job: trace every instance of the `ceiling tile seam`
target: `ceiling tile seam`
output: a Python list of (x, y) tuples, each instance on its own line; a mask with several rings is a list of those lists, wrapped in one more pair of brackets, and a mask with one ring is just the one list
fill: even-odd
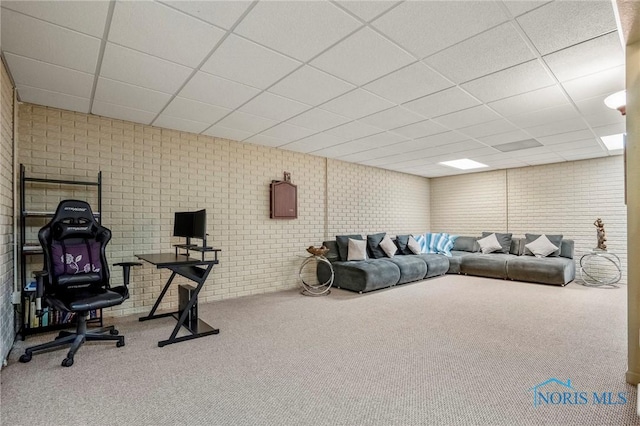
[[(552, 79), (563, 95), (573, 107), (581, 119), (595, 138), (598, 143), (605, 153), (609, 154), (609, 153), (605, 146), (591, 126), (585, 118), (575, 103), (562, 84), (552, 71), (544, 59), (543, 55), (538, 50), (525, 31), (520, 25), (519, 21), (515, 20), (515, 28), (520, 34), (523, 39), (530, 47), (547, 73)], [(506, 5), (501, 2), (501, 6), (506, 9)], [(586, 42), (584, 40), (580, 43), (576, 43), (576, 45)], [(605, 33), (610, 34), (611, 32)], [(592, 38), (588, 40), (594, 39)]]
[[(56, 23), (34, 16), (28, 14), (23, 12), (12, 9), (6, 6), (6, 3), (2, 2), (0, 9), (6, 9), (14, 13), (16, 13), (44, 23), (70, 31), (85, 36), (90, 37), (97, 40), (99, 38), (93, 35)], [(109, 0), (114, 1), (116, 0)], [(15, 0), (18, 1), (20, 0)]]
[[(308, 152), (312, 153), (320, 151), (326, 149), (334, 148), (343, 145), (353, 142), (357, 142), (358, 141), (385, 133), (387, 132), (383, 130), (383, 131), (369, 135), (352, 139), (332, 145), (317, 149)], [(402, 141), (405, 142), (409, 141), (409, 139)]]
[[(225, 33), (209, 52), (194, 69), (193, 68), (191, 73), (182, 84), (171, 96), (165, 105), (157, 114), (151, 122), (151, 126), (157, 121), (160, 116), (183, 89), (200, 70), (202, 66), (206, 63), (213, 54), (229, 36), (241, 21), (247, 16), (257, 3), (257, 1), (253, 1), (250, 5), (231, 27), (229, 30), (225, 30)], [(204, 129), (208, 130), (211, 126)]]
[[(199, 21), (205, 24), (225, 32), (230, 31), (230, 29), (227, 29), (219, 25), (205, 20), (195, 15), (190, 14), (190, 13), (179, 9), (170, 4), (163, 0), (156, 0), (157, 3), (172, 10), (188, 17)], [(258, 0), (253, 0), (246, 10), (252, 9), (258, 2)], [(242, 20), (246, 15), (244, 12), (239, 19)], [(238, 22), (236, 22), (232, 27), (234, 29)]]
[(381, 17), (397, 7), (401, 4), (405, 2), (404, 0), (398, 1), (387, 9), (381, 12), (370, 19), (368, 21), (363, 19), (359, 16), (343, 6), (334, 0), (330, 0), (329, 2), (336, 6), (362, 23), (367, 25)]
[[(536, 52), (543, 58), (563, 51), (580, 45), (597, 39), (611, 34), (617, 32), (617, 30), (610, 30), (612, 31), (607, 31), (596, 36), (588, 38), (576, 43), (567, 46), (556, 50), (545, 54), (540, 54), (537, 50)], [(624, 47), (622, 50), (624, 51)]]
[(110, 31), (113, 15), (115, 7), (115, 0), (110, 0), (108, 8), (107, 15), (105, 20), (105, 24), (99, 50), (90, 96), (89, 102), (89, 113), (92, 113), (95, 95), (100, 74), (109, 33)]
[[(22, 87), (39, 90), (40, 91), (51, 93), (59, 95), (67, 96), (72, 98), (81, 99), (89, 101), (91, 100), (87, 97), (85, 97), (54, 91), (55, 90), (46, 89), (26, 84), (20, 84), (16, 86), (15, 86), (17, 90), (19, 88), (17, 87)], [(37, 105), (39, 104), (35, 104), (33, 105)]]

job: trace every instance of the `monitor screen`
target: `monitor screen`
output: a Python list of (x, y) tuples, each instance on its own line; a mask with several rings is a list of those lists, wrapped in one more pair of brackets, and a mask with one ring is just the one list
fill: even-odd
[(176, 212), (174, 220), (174, 230), (173, 235), (177, 237), (194, 238), (206, 240), (206, 210), (202, 208), (202, 210), (190, 212)]

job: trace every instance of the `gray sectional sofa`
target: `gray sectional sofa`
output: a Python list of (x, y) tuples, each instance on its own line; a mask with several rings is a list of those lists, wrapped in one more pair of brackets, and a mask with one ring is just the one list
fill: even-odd
[[(492, 253), (484, 254), (480, 252), (476, 237), (459, 236), (455, 241), (450, 257), (442, 254), (411, 254), (406, 250), (399, 250), (394, 257), (374, 258), (356, 261), (341, 260), (347, 257), (342, 257), (336, 241), (326, 241), (322, 244), (330, 249), (326, 256), (332, 265), (334, 272), (334, 287), (341, 288), (362, 293), (446, 274), (460, 274), (565, 286), (575, 278), (574, 244), (572, 240), (562, 239), (560, 252), (548, 257), (540, 258), (525, 254), (525, 238), (512, 238), (508, 253)], [(318, 263), (317, 278), (323, 282), (328, 281), (331, 271), (326, 263)]]

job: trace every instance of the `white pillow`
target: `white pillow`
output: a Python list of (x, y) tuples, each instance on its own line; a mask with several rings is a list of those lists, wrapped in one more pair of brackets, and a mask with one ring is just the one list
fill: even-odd
[(348, 241), (348, 254), (347, 261), (358, 260), (366, 260), (367, 256), (366, 252), (367, 242), (366, 240), (356, 240), (350, 238)]
[(503, 249), (497, 238), (495, 232), (486, 237), (478, 240), (477, 241), (483, 254), (491, 253)]
[(380, 242), (379, 246), (385, 253), (389, 258), (393, 258), (397, 250), (397, 247), (390, 237), (386, 234), (385, 236), (381, 242)]
[(525, 245), (525, 247), (531, 251), (537, 258), (545, 257), (558, 250), (558, 247), (556, 246), (543, 234), (531, 243)]
[(414, 254), (420, 254), (421, 252), (421, 246), (413, 236), (410, 236), (408, 241), (407, 246)]

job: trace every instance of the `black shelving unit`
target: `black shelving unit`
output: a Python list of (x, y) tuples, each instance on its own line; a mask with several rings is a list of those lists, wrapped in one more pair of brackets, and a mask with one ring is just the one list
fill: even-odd
[[(38, 241), (27, 241), (27, 229), (30, 225), (31, 220), (35, 218), (52, 218), (55, 211), (28, 210), (26, 203), (26, 196), (29, 186), (35, 183), (46, 185), (65, 186), (85, 186), (88, 191), (97, 190), (98, 207), (94, 212), (97, 221), (101, 223), (102, 203), (102, 174), (99, 170), (96, 181), (50, 179), (27, 176), (25, 166), (21, 163), (20, 168), (20, 239), (19, 243), (20, 269), (20, 275), (19, 279), (22, 294), (20, 306), (20, 311), (17, 316), (19, 323), (18, 331), (23, 341), (28, 335), (71, 327), (75, 327), (75, 319), (62, 313), (51, 310), (43, 317), (34, 317), (32, 302), (35, 297), (35, 290), (26, 290), (29, 279), (27, 275), (27, 259), (33, 256), (42, 255), (43, 251)], [(91, 318), (86, 322), (90, 324), (102, 327), (102, 309), (91, 313)]]

